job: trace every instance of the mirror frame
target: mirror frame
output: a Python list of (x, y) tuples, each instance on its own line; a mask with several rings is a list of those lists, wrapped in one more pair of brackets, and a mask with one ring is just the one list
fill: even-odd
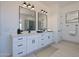
[[(39, 27), (39, 20), (40, 16), (39, 15), (40, 13), (46, 16), (46, 29), (45, 29), (46, 31), (48, 27), (48, 23), (47, 14), (44, 14), (40, 12), (38, 12), (38, 30), (40, 30)], [(43, 29), (42, 28), (42, 30), (43, 30)]]
[[(35, 29), (33, 30), (29, 30), (32, 31), (36, 31), (36, 11), (35, 10), (31, 10), (27, 8), (25, 8), (21, 6), (19, 6), (19, 29), (22, 30), (21, 28), (20, 24), (21, 24), (20, 20), (21, 22), (20, 16), (21, 18), (20, 9), (21, 11), (20, 7), (21, 8), (27, 9), (34, 12), (35, 14), (35, 21), (34, 19), (35, 23)], [(29, 31), (27, 30), (23, 30), (24, 31)], [(28, 25), (29, 25), (29, 24), (28, 23)]]

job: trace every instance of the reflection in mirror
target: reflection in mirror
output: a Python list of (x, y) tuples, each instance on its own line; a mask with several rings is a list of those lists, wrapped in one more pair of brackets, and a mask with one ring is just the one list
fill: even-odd
[(33, 30), (37, 29), (36, 28), (36, 12), (33, 10), (32, 10), (19, 6), (19, 28), (24, 31)]
[(47, 15), (43, 13), (39, 12), (38, 13), (38, 30), (47, 30)]

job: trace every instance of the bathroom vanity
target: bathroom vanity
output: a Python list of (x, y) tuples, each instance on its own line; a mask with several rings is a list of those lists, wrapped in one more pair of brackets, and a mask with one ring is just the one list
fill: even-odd
[[(12, 52), (12, 56), (16, 57), (25, 56), (29, 54), (42, 48), (54, 42), (54, 32), (50, 31), (52, 32), (48, 32), (47, 29), (47, 14), (46, 14), (39, 12), (38, 11), (38, 15), (36, 15), (36, 11), (25, 8), (21, 6), (19, 6), (19, 31), (22, 30), (23, 32), (24, 33), (19, 33), (16, 35), (12, 35), (13, 40), (12, 38), (13, 42), (12, 40), (13, 43), (12, 48), (13, 46)], [(36, 30), (36, 16), (38, 16), (38, 17), (37, 21), (38, 19), (37, 25), (38, 23), (38, 28), (37, 26), (38, 30)], [(34, 31), (36, 32), (33, 32)]]
[(54, 33), (52, 32), (45, 32), (41, 33), (35, 33), (25, 34), (21, 34), (14, 36), (13, 37), (13, 48), (12, 53), (13, 51), (12, 56), (16, 57), (25, 56), (29, 54), (42, 48), (45, 47), (50, 44), (54, 42)]

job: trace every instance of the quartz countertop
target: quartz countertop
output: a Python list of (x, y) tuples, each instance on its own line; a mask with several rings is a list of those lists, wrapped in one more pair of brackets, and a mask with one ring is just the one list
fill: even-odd
[(47, 31), (42, 33), (38, 33), (35, 31), (31, 31), (31, 33), (28, 33), (28, 31), (23, 31), (22, 34), (12, 34), (13, 37), (17, 37), (26, 36), (31, 36), (38, 35), (49, 32), (54, 32), (52, 31)]

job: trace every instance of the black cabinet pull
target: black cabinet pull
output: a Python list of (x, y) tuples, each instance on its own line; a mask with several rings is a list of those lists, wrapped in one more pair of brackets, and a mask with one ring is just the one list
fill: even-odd
[(22, 40), (24, 38), (20, 38), (17, 40)]
[(22, 54), (24, 52), (20, 52), (17, 54)]
[(23, 44), (19, 44), (18, 47), (23, 46)]

